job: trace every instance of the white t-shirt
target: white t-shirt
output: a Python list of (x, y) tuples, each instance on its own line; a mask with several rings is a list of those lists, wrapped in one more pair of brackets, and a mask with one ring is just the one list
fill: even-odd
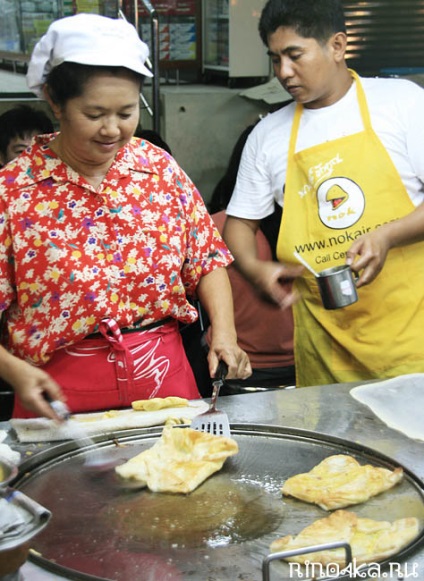
[[(372, 126), (386, 149), (399, 173), (413, 204), (417, 207), (424, 199), (424, 89), (409, 80), (396, 79), (362, 78), (361, 82), (365, 92)], [(227, 215), (248, 219), (262, 219), (274, 212), (274, 200), (282, 207), (284, 203), (283, 189), (285, 182), (289, 139), (292, 125), (295, 103), (290, 104), (265, 117), (252, 131), (244, 148), (234, 192), (227, 209)], [(356, 94), (356, 83), (353, 83), (347, 94), (340, 100), (331, 106), (319, 109), (303, 109), (296, 146), (297, 151), (364, 130)]]

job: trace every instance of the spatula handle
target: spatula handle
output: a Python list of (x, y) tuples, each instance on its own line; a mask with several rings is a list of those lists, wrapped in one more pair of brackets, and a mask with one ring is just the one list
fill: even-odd
[(220, 360), (215, 374), (215, 380), (217, 380), (224, 381), (224, 380), (228, 373), (228, 366), (224, 360)]
[(220, 389), (224, 382), (226, 376), (228, 372), (228, 365), (222, 360), (220, 360), (216, 371), (214, 379), (212, 383), (212, 388), (213, 386), (211, 401), (209, 411), (216, 411), (216, 401), (218, 397)]

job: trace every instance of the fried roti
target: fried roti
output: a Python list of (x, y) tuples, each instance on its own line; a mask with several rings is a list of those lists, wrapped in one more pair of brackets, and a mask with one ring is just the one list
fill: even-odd
[(399, 467), (393, 471), (383, 468), (370, 465), (360, 465), (353, 457), (341, 454), (331, 456), (325, 459), (308, 473), (299, 474), (287, 479), (282, 488), (283, 495), (294, 497), (306, 502), (316, 504), (326, 510), (333, 510), (364, 502), (373, 497), (391, 488), (403, 479), (403, 470)]
[(221, 469), (226, 459), (238, 452), (238, 444), (234, 439), (202, 432), (189, 428), (174, 428), (170, 426), (165, 426), (160, 439), (149, 449), (142, 452), (115, 469), (121, 478), (137, 481), (142, 486), (147, 486), (152, 492), (190, 493), (195, 489), (211, 475)]
[[(305, 528), (296, 536), (289, 535), (274, 541), (271, 545), (271, 552), (277, 552), (341, 541), (349, 542), (352, 550), (352, 557), (356, 565), (377, 562), (396, 554), (418, 536), (419, 530), (418, 520), (414, 517), (398, 519), (392, 522), (384, 521), (377, 521), (366, 518), (360, 518), (354, 513), (343, 510), (337, 510), (326, 518), (320, 519)], [(324, 565), (335, 563), (345, 566), (345, 550), (341, 549), (327, 550), (290, 557), (285, 560), (303, 564), (307, 561)]]
[(188, 401), (187, 399), (175, 396), (169, 396), (164, 398), (154, 398), (143, 400), (136, 400), (132, 402), (132, 408), (136, 411), (156, 411), (161, 409), (179, 407), (184, 407), (188, 406)]

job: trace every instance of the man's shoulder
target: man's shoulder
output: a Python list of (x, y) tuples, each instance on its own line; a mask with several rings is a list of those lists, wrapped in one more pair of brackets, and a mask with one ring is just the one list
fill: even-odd
[(280, 128), (286, 124), (291, 124), (293, 117), (295, 109), (296, 104), (293, 102), (291, 102), (286, 105), (275, 111), (267, 114), (255, 127), (254, 131), (261, 131), (263, 134), (271, 130)]
[(248, 139), (251, 143), (255, 142), (260, 145), (264, 143), (272, 142), (276, 140), (280, 141), (285, 132), (289, 133), (291, 129), (295, 107), (295, 103), (292, 102), (278, 110), (268, 114), (256, 125)]
[(365, 93), (369, 96), (384, 100), (403, 99), (410, 97), (424, 98), (424, 90), (420, 85), (412, 80), (406, 78), (362, 77), (361, 80)]

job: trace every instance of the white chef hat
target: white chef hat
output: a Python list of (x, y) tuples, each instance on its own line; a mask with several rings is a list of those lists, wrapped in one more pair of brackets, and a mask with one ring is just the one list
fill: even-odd
[(27, 84), (30, 90), (42, 98), (42, 88), (50, 71), (64, 62), (72, 62), (89, 65), (125, 67), (142, 75), (152, 77), (152, 73), (145, 65), (149, 55), (149, 48), (140, 38), (134, 26), (123, 19), (116, 19), (88, 13), (81, 13), (76, 15), (62, 18), (53, 22), (44, 35), (35, 46), (29, 63), (27, 75)]

